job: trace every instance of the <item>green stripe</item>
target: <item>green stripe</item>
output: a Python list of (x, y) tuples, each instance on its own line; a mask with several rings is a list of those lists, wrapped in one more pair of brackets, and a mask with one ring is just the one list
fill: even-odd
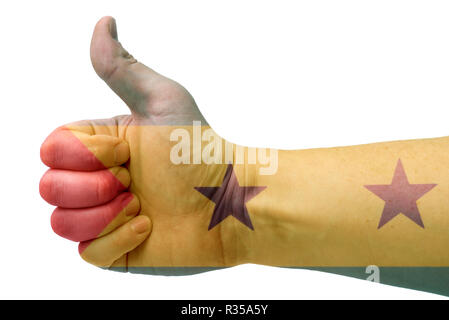
[[(394, 286), (417, 290), (449, 296), (449, 267), (379, 267), (379, 277), (380, 283)], [(371, 275), (371, 272), (367, 272), (367, 267), (317, 267), (297, 268), (331, 273), (341, 275), (357, 278), (365, 280)], [(298, 267), (290, 267), (294, 269)]]
[[(449, 267), (379, 267), (379, 282), (383, 284), (428, 292), (442, 295), (449, 296)], [(109, 270), (142, 274), (160, 275), (169, 276), (180, 276), (189, 275), (222, 269), (224, 267), (130, 267), (126, 268), (114, 267)], [(361, 267), (285, 267), (283, 268), (304, 269), (325, 272), (366, 280), (372, 274), (366, 270), (366, 266)]]

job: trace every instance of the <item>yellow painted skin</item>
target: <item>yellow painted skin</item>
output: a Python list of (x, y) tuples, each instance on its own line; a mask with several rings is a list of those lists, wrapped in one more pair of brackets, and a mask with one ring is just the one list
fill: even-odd
[[(177, 143), (169, 139), (175, 129), (183, 128), (191, 133), (193, 120), (207, 124), (191, 95), (178, 83), (161, 75), (134, 59), (118, 41), (115, 19), (104, 17), (96, 24), (91, 43), (91, 59), (95, 71), (131, 110), (131, 115), (109, 119), (79, 122), (66, 126), (84, 146), (134, 194), (135, 198), (97, 236), (95, 240), (82, 243), (82, 257), (88, 262), (101, 267), (170, 267), (224, 267), (247, 263), (292, 267), (364, 267), (372, 264), (382, 267), (449, 267), (449, 138), (390, 142), (348, 147), (278, 152), (278, 168), (274, 175), (260, 175), (263, 164), (251, 164), (247, 148), (244, 162), (233, 166), (240, 186), (266, 186), (265, 190), (246, 203), (254, 231), (230, 215), (208, 232), (215, 204), (193, 188), (221, 186), (226, 170), (226, 164), (174, 164), (170, 159), (170, 150)], [(399, 158), (411, 184), (438, 184), (416, 201), (424, 225), (424, 229), (401, 213), (382, 227), (377, 228), (386, 202), (368, 190), (365, 185), (390, 184)], [(389, 283), (448, 294), (449, 281), (447, 269), (439, 268), (438, 274), (422, 269), (414, 269), (417, 273), (408, 278), (390, 268)], [(52, 172), (52, 181), (46, 180), (46, 191), (65, 184), (67, 177), (77, 175), (63, 170), (78, 170), (65, 166)], [(44, 144), (40, 154), (45, 159), (51, 149), (57, 156), (64, 156), (56, 145)], [(428, 285), (420, 276), (430, 276), (433, 282)], [(66, 142), (62, 137), (59, 146)]]
[[(449, 224), (449, 177), (440, 174), (449, 170), (448, 138), (390, 142), (347, 147), (291, 151), (279, 150), (278, 171), (273, 175), (260, 175), (260, 165), (245, 164), (234, 166), (240, 186), (268, 186), (265, 190), (246, 204), (255, 230), (253, 231), (233, 217), (228, 217), (209, 232), (208, 227), (215, 204), (193, 188), (199, 186), (221, 186), (226, 165), (186, 164), (174, 165), (170, 159), (170, 150), (177, 143), (170, 140), (170, 135), (177, 127), (192, 132), (192, 127), (130, 125), (117, 128), (94, 125), (95, 132), (105, 134), (118, 133), (118, 137), (128, 143), (130, 150), (130, 160), (128, 167), (132, 181), (130, 189), (140, 200), (140, 214), (148, 216), (152, 222), (152, 235), (128, 255), (128, 266), (141, 267), (201, 266), (206, 267), (232, 266), (243, 263), (252, 263), (281, 266), (448, 266)], [(424, 229), (401, 213), (381, 228), (377, 228), (385, 202), (363, 187), (368, 184), (390, 184), (398, 158), (402, 160), (410, 184), (437, 183), (436, 187), (416, 201), (425, 225)], [(83, 126), (71, 126), (72, 130), (81, 131)], [(96, 249), (92, 243), (84, 254)]]

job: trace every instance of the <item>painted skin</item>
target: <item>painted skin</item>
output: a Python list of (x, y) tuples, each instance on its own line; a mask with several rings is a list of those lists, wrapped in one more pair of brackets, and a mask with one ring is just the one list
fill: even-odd
[[(191, 95), (180, 85), (136, 61), (118, 42), (115, 21), (110, 17), (104, 17), (96, 24), (91, 43), (91, 59), (95, 71), (130, 108), (132, 114), (103, 120), (81, 121), (58, 128), (43, 142), (40, 159), (51, 169), (41, 179), (40, 192), (45, 200), (57, 207), (52, 216), (52, 227), (57, 234), (80, 243), (79, 250), (82, 258), (94, 265), (148, 273), (178, 274), (176, 268), (197, 268), (193, 272), (203, 271), (207, 268), (227, 267), (244, 263), (291, 267), (304, 267), (365, 278), (364, 267), (373, 265), (384, 268), (380, 280), (387, 283), (449, 295), (449, 214), (449, 174), (449, 138), (399, 141), (347, 147), (305, 150), (279, 150), (279, 167), (274, 175), (260, 175), (256, 165), (234, 163), (233, 171), (238, 182), (229, 184), (233, 186), (266, 188), (249, 200), (242, 196), (254, 230), (227, 213), (219, 216), (225, 218), (208, 231), (217, 199), (206, 191), (220, 189), (227, 170), (227, 164), (174, 165), (168, 156), (173, 145), (170, 135), (176, 127), (192, 131), (192, 121), (200, 121), (208, 128)], [(412, 199), (409, 192), (394, 192), (380, 199), (368, 189), (379, 185), (386, 190), (394, 190), (390, 185), (398, 159), (409, 187), (436, 186)], [(379, 227), (385, 202), (403, 204), (401, 211), (413, 209), (415, 221), (401, 212), (392, 211), (387, 221)], [(220, 207), (235, 208), (235, 203)], [(423, 224), (416, 224), (418, 214)], [(222, 194), (234, 194), (228, 190), (223, 190)]]
[[(118, 42), (115, 20), (110, 17), (104, 17), (96, 24), (91, 43), (91, 61), (96, 72), (125, 102), (131, 110), (131, 115), (102, 120), (82, 121), (63, 126), (57, 129), (46, 139), (41, 148), (41, 159), (50, 168), (40, 180), (40, 193), (46, 201), (58, 207), (53, 213), (51, 221), (54, 231), (61, 236), (80, 243), (79, 252), (86, 261), (101, 267), (202, 266), (223, 267), (240, 263), (234, 249), (224, 243), (220, 228), (207, 233), (210, 217), (208, 200), (193, 189), (192, 182), (217, 184), (226, 170), (226, 166), (216, 165), (204, 170), (204, 166), (174, 166), (168, 159), (172, 143), (169, 139), (171, 130), (185, 126), (189, 130), (194, 120), (207, 125), (190, 94), (179, 84), (162, 76), (135, 60)], [(229, 230), (226, 237), (232, 238), (233, 231)], [(234, 223), (227, 228), (233, 228)]]

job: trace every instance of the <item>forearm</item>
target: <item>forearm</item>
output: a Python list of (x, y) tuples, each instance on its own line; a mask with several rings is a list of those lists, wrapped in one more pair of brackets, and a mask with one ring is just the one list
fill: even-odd
[[(365, 267), (369, 265), (396, 267), (449, 267), (449, 200), (449, 138), (430, 139), (390, 142), (347, 147), (279, 152), (278, 169), (275, 175), (257, 175), (257, 184), (268, 186), (265, 192), (248, 204), (248, 209), (256, 217), (255, 232), (245, 240), (251, 242), (251, 249), (248, 253), (248, 261), (259, 264), (294, 267)], [(379, 187), (369, 188), (373, 185), (381, 185), (387, 195), (400, 160), (410, 186), (408, 191), (405, 184), (401, 191), (389, 190), (398, 193), (386, 201), (374, 193)], [(414, 216), (413, 199), (411, 198), (405, 209), (401, 204), (415, 189), (419, 191), (415, 198), (419, 216)]]

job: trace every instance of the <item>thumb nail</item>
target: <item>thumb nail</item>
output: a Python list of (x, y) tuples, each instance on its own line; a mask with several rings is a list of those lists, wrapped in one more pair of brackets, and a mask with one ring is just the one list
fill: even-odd
[(116, 22), (114, 18), (112, 18), (109, 24), (109, 32), (111, 36), (114, 40), (118, 40), (117, 29)]

